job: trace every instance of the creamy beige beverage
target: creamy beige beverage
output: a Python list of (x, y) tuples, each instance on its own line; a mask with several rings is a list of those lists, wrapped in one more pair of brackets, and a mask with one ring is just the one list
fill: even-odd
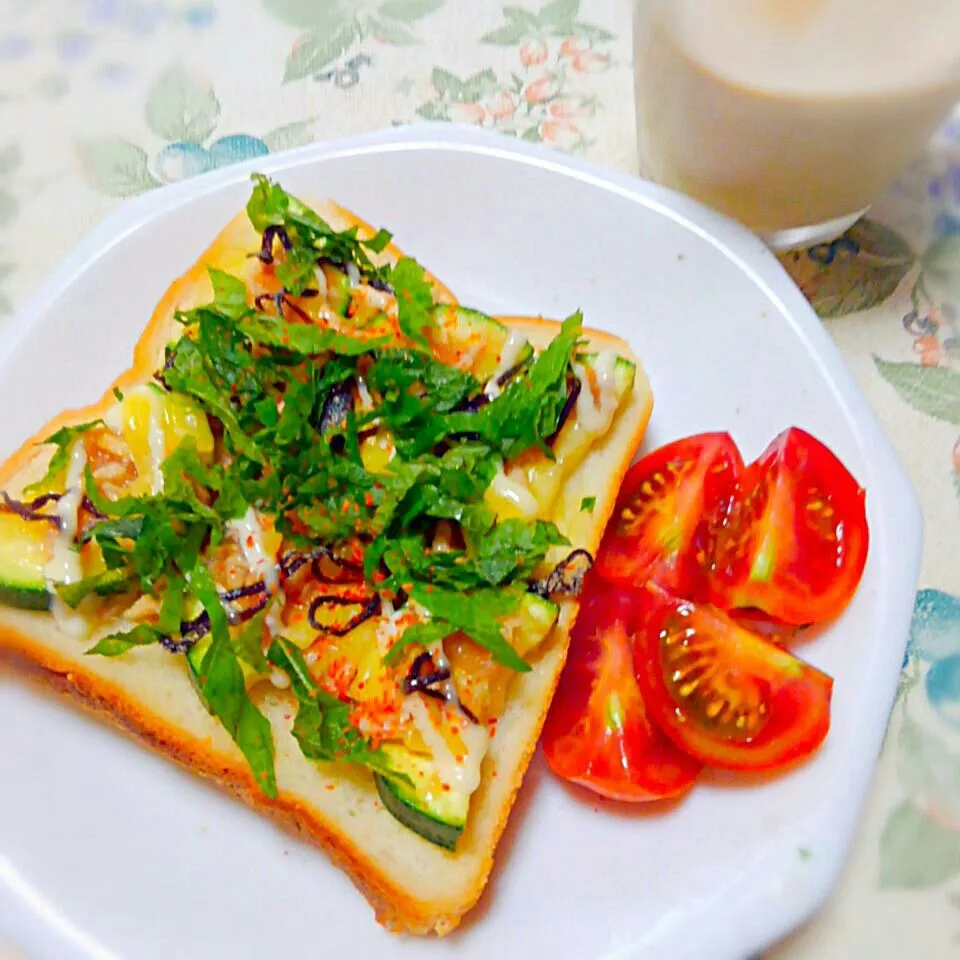
[(911, 160), (960, 96), (960, 0), (636, 0), (636, 74), (642, 175), (687, 193), (765, 234), (810, 226), (861, 213)]

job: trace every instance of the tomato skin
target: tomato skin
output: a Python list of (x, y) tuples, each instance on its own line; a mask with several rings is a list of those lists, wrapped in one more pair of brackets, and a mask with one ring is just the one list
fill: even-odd
[(702, 766), (681, 752), (648, 720), (633, 670), (633, 633), (644, 617), (636, 596), (592, 578), (587, 585), (580, 615), (572, 634), (569, 654), (544, 727), (542, 742), (548, 764), (555, 774), (612, 800), (636, 803), (678, 796), (690, 789)]
[(716, 530), (711, 546), (708, 598), (725, 610), (755, 608), (786, 624), (801, 625), (832, 619), (843, 610), (857, 589), (866, 561), (869, 542), (864, 490), (826, 446), (798, 427), (781, 432), (759, 459), (745, 469), (741, 492), (725, 523)]
[(649, 716), (678, 747), (704, 764), (727, 769), (758, 772), (780, 770), (806, 759), (821, 745), (829, 729), (833, 679), (774, 644), (739, 626), (720, 610), (671, 597), (660, 590), (649, 590), (649, 615), (635, 645), (634, 667)]
[(640, 587), (651, 581), (679, 594), (701, 596), (706, 589), (703, 555), (713, 530), (721, 525), (738, 490), (743, 464), (735, 443), (728, 433), (707, 433), (677, 440), (655, 450), (633, 465), (625, 475), (613, 513), (598, 552), (594, 568), (598, 576), (610, 582)]

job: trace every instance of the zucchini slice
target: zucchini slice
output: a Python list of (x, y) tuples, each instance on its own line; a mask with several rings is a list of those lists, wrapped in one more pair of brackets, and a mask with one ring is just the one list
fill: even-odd
[(415, 754), (401, 747), (384, 747), (390, 766), (398, 776), (375, 773), (374, 778), (379, 795), (386, 809), (402, 824), (429, 842), (453, 852), (465, 826), (469, 809), (470, 796), (459, 791), (442, 789), (430, 757)]
[(521, 336), (496, 320), (479, 311), (440, 303), (433, 310), (434, 324), (425, 331), (430, 344), (439, 360), (472, 372), (476, 379), (485, 384), (493, 377), (506, 373), (531, 359), (533, 355), (533, 347)]
[(0, 512), (0, 604), (30, 610), (47, 610), (51, 602), (45, 581), (44, 570), (49, 559), (56, 531), (52, 525), (44, 522), (28, 520), (12, 513)]
[(539, 646), (550, 632), (557, 620), (559, 613), (559, 608), (557, 604), (534, 593), (526, 593), (522, 598), (518, 612), (514, 615), (510, 635), (511, 644), (518, 654), (525, 657)]

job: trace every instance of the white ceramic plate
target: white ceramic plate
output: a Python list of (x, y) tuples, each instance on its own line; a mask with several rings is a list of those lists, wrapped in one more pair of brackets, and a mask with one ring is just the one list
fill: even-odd
[[(259, 159), (256, 164), (294, 192), (333, 197), (395, 232), (398, 242), (449, 284), (462, 301), (486, 310), (564, 316), (582, 306), (588, 322), (629, 338), (650, 374), (657, 401), (646, 446), (703, 430), (730, 430), (750, 459), (787, 425), (799, 424), (827, 442), (867, 488), (872, 550), (861, 587), (845, 615), (803, 652), (836, 678), (831, 734), (815, 760), (790, 776), (759, 786), (710, 776), (678, 807), (616, 813), (552, 782), (538, 757), (524, 783), (486, 897), (462, 931), (442, 942), (393, 939), (376, 925), (365, 901), (323, 857), (139, 747), (4, 678), (0, 682), (0, 930), (41, 958), (256, 958), (303, 955), (358, 957), (493, 957), (744, 958), (787, 932), (819, 906), (836, 878), (881, 742), (900, 667), (919, 562), (921, 523), (915, 496), (877, 422), (809, 306), (766, 248), (747, 231), (668, 191), (530, 146), (455, 128), (421, 126)], [(13, 322), (0, 347), (0, 455), (9, 452), (57, 410), (93, 400), (123, 367), (157, 299), (247, 199), (251, 165), (242, 165), (143, 196), (103, 221)]]

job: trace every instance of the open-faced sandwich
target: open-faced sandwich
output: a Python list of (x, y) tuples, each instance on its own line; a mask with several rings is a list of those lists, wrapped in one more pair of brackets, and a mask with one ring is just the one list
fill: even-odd
[(651, 412), (652, 398), (646, 377), (624, 341), (582, 328), (579, 313), (558, 324), (540, 319), (496, 319), (458, 305), (450, 293), (378, 233), (332, 203), (310, 207), (258, 176), (248, 205), (164, 297), (137, 346), (133, 365), (95, 405), (58, 416), (0, 466), (0, 644), (6, 658), (323, 847), (355, 879), (385, 924), (396, 931), (448, 933), (478, 899), (492, 866), (494, 851), (540, 732), (564, 660), (581, 584)]

